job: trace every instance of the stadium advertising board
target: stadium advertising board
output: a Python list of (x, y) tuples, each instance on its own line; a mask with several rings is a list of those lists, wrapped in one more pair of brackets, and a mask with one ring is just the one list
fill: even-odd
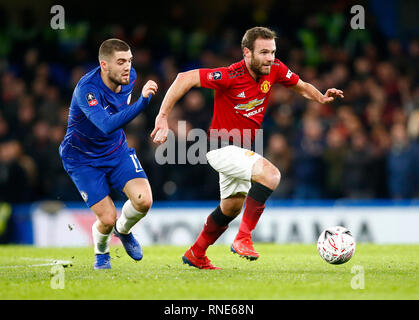
[[(369, 204), (364, 206), (268, 206), (254, 232), (253, 238), (255, 242), (286, 243), (315, 243), (320, 232), (328, 226), (339, 225), (345, 226), (352, 231), (358, 242), (368, 242), (380, 244), (419, 243), (419, 206), (414, 205), (402, 206), (393, 205), (387, 206)], [(133, 228), (133, 232), (143, 245), (163, 244), (184, 245), (190, 245), (199, 233), (211, 207), (187, 205), (174, 207), (170, 205), (157, 206), (150, 211), (148, 216)], [(47, 213), (39, 207), (32, 212), (34, 244), (40, 246), (86, 246), (91, 245), (91, 226), (95, 220), (95, 216), (86, 208), (80, 207), (66, 207), (54, 213)], [(216, 243), (221, 244), (230, 244), (238, 230), (241, 217), (240, 215)], [(119, 240), (114, 237), (111, 244), (118, 244)]]

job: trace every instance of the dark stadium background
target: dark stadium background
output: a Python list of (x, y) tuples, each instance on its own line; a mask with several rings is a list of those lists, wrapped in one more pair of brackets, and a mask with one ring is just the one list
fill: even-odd
[[(218, 176), (208, 165), (158, 165), (154, 158), (154, 147), (149, 138), (160, 103), (177, 73), (194, 68), (224, 66), (241, 59), (240, 40), (246, 29), (258, 25), (268, 26), (278, 33), (277, 56), (304, 80), (312, 83), (322, 91), (332, 86), (344, 90), (345, 98), (330, 105), (323, 105), (305, 100), (292, 92), (278, 86), (274, 88), (264, 125), (265, 156), (282, 171), (282, 181), (272, 199), (412, 199), (419, 196), (419, 27), (416, 15), (419, 10), (417, 1), (243, 1), (215, 0), (209, 1), (152, 1), (144, 3), (71, 1), (61, 2), (0, 1), (0, 203), (27, 203), (44, 200), (81, 201), (81, 197), (62, 167), (57, 148), (65, 133), (68, 109), (73, 88), (82, 75), (97, 65), (97, 53), (100, 43), (107, 38), (118, 37), (130, 44), (134, 57), (133, 64), (139, 75), (136, 96), (147, 79), (153, 79), (159, 83), (159, 91), (146, 110), (126, 127), (130, 145), (136, 148), (139, 158), (149, 177), (155, 201), (170, 200), (215, 200), (219, 199)], [(175, 108), (171, 121), (174, 126), (178, 120), (187, 120), (192, 127), (208, 128), (212, 112), (212, 91), (204, 89), (189, 92)], [(350, 7), (361, 4), (366, 11), (365, 30), (352, 30)], [(52, 30), (50, 8), (57, 3), (65, 8), (65, 30)], [(113, 194), (115, 200), (123, 200), (119, 194)]]

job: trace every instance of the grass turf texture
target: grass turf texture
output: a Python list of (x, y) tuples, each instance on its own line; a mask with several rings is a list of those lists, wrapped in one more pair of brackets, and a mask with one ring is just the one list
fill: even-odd
[[(236, 299), (240, 300), (319, 299), (419, 299), (419, 245), (385, 245), (358, 244), (354, 256), (348, 263), (341, 265), (330, 265), (321, 260), (314, 245), (291, 244), (287, 245), (265, 244), (255, 244), (261, 256), (257, 261), (249, 261), (231, 253), (228, 246), (216, 245), (209, 248), (208, 256), (216, 266), (222, 267), (224, 270), (199, 270), (182, 263), (181, 256), (188, 247), (172, 246), (151, 246), (143, 248), (144, 256), (143, 261), (135, 262), (128, 257), (122, 246), (111, 247), (112, 270), (93, 270), (93, 248), (38, 248), (26, 246), (0, 246), (0, 299), (93, 299), (190, 300), (211, 299), (222, 300)], [(48, 263), (46, 259), (71, 261), (73, 266), (64, 268), (64, 289), (51, 289), (52, 281), (51, 266), (32, 266), (38, 264)], [(362, 266), (364, 273), (364, 289), (352, 289), (351, 284), (353, 277), (361, 274), (351, 272), (354, 266)]]

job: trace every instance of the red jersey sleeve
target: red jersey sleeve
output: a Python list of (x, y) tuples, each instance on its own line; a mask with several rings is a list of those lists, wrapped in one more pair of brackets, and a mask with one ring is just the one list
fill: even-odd
[(228, 74), (228, 68), (224, 67), (219, 68), (211, 69), (205, 68), (199, 69), (201, 87), (208, 88), (216, 90), (220, 90), (227, 89), (230, 84), (230, 80)]
[(278, 60), (275, 60), (274, 66), (275, 66), (277, 70), (276, 77), (276, 83), (280, 83), (286, 87), (290, 87), (296, 85), (299, 79), (299, 76), (291, 71), (286, 65)]

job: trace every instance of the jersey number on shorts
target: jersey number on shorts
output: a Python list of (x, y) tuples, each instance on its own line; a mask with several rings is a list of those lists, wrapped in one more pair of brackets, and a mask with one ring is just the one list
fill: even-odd
[(132, 154), (130, 155), (132, 162), (133, 160), (134, 167), (135, 165), (136, 172), (141, 172), (143, 170), (139, 161), (136, 155), (137, 154)]

